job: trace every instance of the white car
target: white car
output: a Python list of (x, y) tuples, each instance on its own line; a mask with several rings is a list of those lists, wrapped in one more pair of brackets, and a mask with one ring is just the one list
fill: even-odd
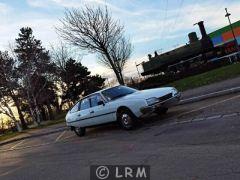
[(180, 98), (180, 93), (175, 88), (171, 87), (158, 88), (145, 90), (138, 90), (124, 86), (120, 85), (115, 87), (104, 89), (100, 91), (96, 92), (85, 97), (75, 104), (73, 108), (67, 113), (66, 118), (66, 124), (79, 136), (84, 136), (86, 127), (88, 127), (118, 121), (122, 128), (129, 130), (134, 127), (139, 118), (143, 117), (155, 112), (158, 113), (166, 113), (169, 107), (173, 105), (177, 104)]

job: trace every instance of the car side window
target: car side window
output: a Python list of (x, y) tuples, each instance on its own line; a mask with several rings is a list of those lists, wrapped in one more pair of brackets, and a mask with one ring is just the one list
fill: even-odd
[(79, 102), (75, 104), (71, 110), (71, 113), (75, 113), (75, 112), (79, 111), (79, 106), (80, 102)]
[(99, 105), (97, 104), (101, 101), (103, 101), (102, 96), (101, 98), (100, 94), (94, 94), (96, 95), (92, 95), (90, 98), (91, 103), (91, 107), (94, 107)]
[(80, 110), (84, 110), (90, 108), (90, 103), (89, 98), (85, 98), (87, 99), (84, 99), (81, 101)]

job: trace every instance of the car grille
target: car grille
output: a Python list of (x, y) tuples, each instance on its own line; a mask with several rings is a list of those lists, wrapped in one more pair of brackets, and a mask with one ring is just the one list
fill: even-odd
[(172, 98), (172, 93), (168, 93), (170, 94), (167, 94), (163, 96), (158, 98), (160, 102), (161, 101), (164, 101), (169, 99)]

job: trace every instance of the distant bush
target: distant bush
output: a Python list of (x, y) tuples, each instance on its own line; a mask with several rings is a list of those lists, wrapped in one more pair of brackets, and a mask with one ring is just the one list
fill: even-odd
[(150, 77), (136, 85), (135, 86), (141, 89), (145, 89), (154, 88), (161, 86), (163, 86), (178, 80), (191, 76), (203, 73), (217, 68), (231, 64), (228, 60), (227, 58), (220, 61), (209, 62), (205, 64), (200, 65), (195, 67), (189, 68), (188, 70), (175, 73), (173, 72), (165, 73), (167, 74), (158, 75)]

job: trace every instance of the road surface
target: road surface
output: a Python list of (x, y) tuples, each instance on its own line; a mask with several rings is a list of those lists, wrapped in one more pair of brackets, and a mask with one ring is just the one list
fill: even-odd
[(154, 116), (144, 120), (142, 126), (133, 131), (124, 131), (114, 124), (87, 130), (86, 136), (80, 138), (75, 136), (72, 132), (67, 130), (44, 136), (24, 140), (5, 145), (0, 147), (0, 180), (51, 180), (55, 179), (62, 180), (88, 180), (90, 176), (90, 165), (123, 164), (121, 165), (141, 164), (150, 165), (151, 169), (151, 180), (181, 179), (186, 180), (211, 179), (222, 180), (220, 179), (236, 180), (240, 179), (240, 94), (235, 94), (174, 107), (169, 110), (168, 114), (161, 116)]

